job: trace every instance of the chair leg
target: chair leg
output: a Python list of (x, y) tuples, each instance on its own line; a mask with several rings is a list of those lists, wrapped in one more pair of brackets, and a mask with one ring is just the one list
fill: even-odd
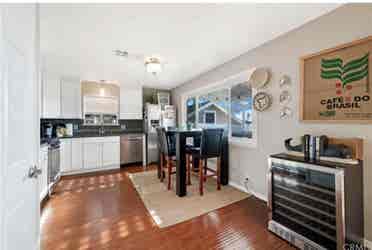
[(164, 156), (161, 152), (160, 157), (160, 169), (161, 173), (160, 180), (162, 183), (164, 179), (164, 173), (163, 169), (164, 165)]
[(221, 159), (219, 156), (217, 159), (217, 190), (220, 190), (221, 188), (220, 176), (221, 174)]
[(196, 164), (195, 166), (194, 161), (195, 163), (194, 158), (193, 159), (191, 154), (190, 156), (190, 161), (192, 165), (192, 171), (194, 171), (195, 173), (196, 169)]
[(205, 159), (204, 170), (204, 182), (208, 181), (207, 180), (207, 159)]
[(171, 160), (168, 156), (167, 162), (168, 174), (168, 190), (172, 189), (171, 188), (171, 177), (172, 165)]
[(191, 172), (190, 159), (190, 155), (188, 154), (186, 154), (186, 158), (187, 174), (187, 184), (190, 185), (191, 185), (191, 175), (190, 170)]
[(203, 171), (203, 160), (201, 159), (199, 159), (199, 190), (201, 197), (203, 194), (203, 186), (204, 182)]

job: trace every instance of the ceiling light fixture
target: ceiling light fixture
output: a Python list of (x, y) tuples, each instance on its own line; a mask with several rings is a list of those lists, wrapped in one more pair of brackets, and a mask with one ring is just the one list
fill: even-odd
[(154, 57), (150, 57), (145, 60), (145, 65), (147, 72), (151, 73), (155, 75), (162, 72), (162, 66), (159, 59)]

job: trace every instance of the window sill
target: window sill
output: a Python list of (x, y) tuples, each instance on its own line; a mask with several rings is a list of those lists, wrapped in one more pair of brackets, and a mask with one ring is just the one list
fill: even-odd
[(230, 137), (229, 140), (229, 145), (241, 147), (253, 148), (257, 148), (257, 144), (256, 140), (250, 139), (243, 139), (234, 137)]

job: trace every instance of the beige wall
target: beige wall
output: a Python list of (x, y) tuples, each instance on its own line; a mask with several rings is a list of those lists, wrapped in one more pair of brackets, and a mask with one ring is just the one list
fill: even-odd
[[(324, 134), (335, 137), (359, 137), (364, 139), (364, 147), (365, 151), (364, 160), (364, 167), (365, 220), (366, 238), (372, 241), (372, 125), (314, 124), (304, 124), (299, 122), (298, 115), (299, 69), (299, 57), (361, 38), (372, 35), (372, 4), (357, 4), (343, 6), (328, 14), (289, 33), (248, 52), (239, 57), (208, 72), (191, 81), (184, 84), (173, 90), (173, 102), (181, 110), (180, 105), (181, 95), (204, 85), (218, 81), (228, 76), (233, 75), (252, 67), (269, 67), (272, 72), (272, 78), (268, 90), (274, 97), (274, 103), (270, 110), (258, 114), (258, 141), (256, 148), (252, 148), (231, 146), (230, 180), (242, 186), (245, 177), (249, 177), (253, 182), (255, 192), (266, 196), (267, 192), (266, 181), (267, 157), (271, 154), (280, 152), (284, 150), (283, 139), (290, 137), (300, 136), (305, 133)], [(279, 119), (279, 108), (278, 99), (280, 91), (278, 80), (284, 73), (291, 77), (293, 85), (290, 90), (293, 96), (293, 100), (290, 105), (296, 111), (293, 118), (286, 120)], [(243, 24), (240, 31), (244, 33), (244, 26), (250, 24)], [(179, 114), (179, 121), (182, 114)], [(256, 27), (260, 29), (265, 27)]]

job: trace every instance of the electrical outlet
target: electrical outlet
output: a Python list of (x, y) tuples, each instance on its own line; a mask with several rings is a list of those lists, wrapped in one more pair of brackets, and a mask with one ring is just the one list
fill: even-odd
[(244, 180), (244, 185), (246, 189), (246, 190), (249, 194), (252, 189), (252, 184), (251, 186), (252, 182), (251, 182), (249, 177), (246, 177)]

